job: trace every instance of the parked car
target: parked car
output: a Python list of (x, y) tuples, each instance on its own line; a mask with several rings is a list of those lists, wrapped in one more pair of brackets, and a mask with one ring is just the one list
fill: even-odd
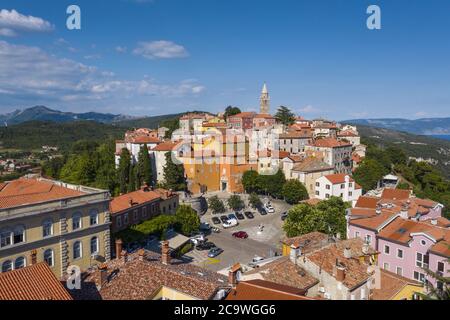
[(200, 251), (209, 250), (215, 247), (216, 247), (214, 243), (210, 242), (202, 242), (198, 244), (197, 244), (195, 248), (195, 249)]
[(190, 240), (194, 245), (198, 245), (199, 243), (207, 241), (206, 240), (206, 239), (203, 234), (198, 234), (198, 235), (191, 237)]
[(200, 224), (200, 228), (198, 228), (202, 231), (204, 231), (209, 232), (211, 229), (211, 225), (210, 227), (209, 223), (205, 222), (203, 222)]
[(233, 213), (229, 214), (228, 215), (228, 219), (230, 220), (234, 220), (232, 219), (237, 220), (238, 220), (235, 214)]
[(217, 217), (212, 217), (212, 220), (213, 224), (218, 225), (216, 224), (221, 224), (221, 220)]
[(221, 254), (224, 250), (220, 248), (215, 247), (215, 248), (210, 249), (208, 253), (208, 256), (209, 258), (213, 258)]
[(232, 234), (232, 236), (236, 238), (243, 239), (247, 239), (248, 237), (248, 236), (247, 232), (243, 231), (239, 231)]
[(226, 215), (222, 215), (220, 218), (220, 219), (222, 222), (223, 223), (227, 222), (228, 221), (228, 217)]
[(263, 207), (259, 208), (258, 207), (258, 212), (262, 215), (267, 215), (267, 212), (265, 208)]
[(266, 259), (265, 258), (257, 255), (256, 254), (252, 260), (253, 263), (257, 263), (262, 261)]
[(267, 203), (264, 207), (265, 210), (269, 213), (274, 213), (275, 211), (275, 210), (271, 204), (269, 203)]
[(288, 216), (288, 212), (283, 212), (281, 215), (281, 220), (284, 221)]
[(226, 228), (230, 228), (238, 225), (238, 221), (234, 219), (230, 219), (225, 222), (224, 222), (222, 226), (226, 229)]
[(210, 230), (212, 230), (212, 232), (216, 233), (220, 233), (220, 229), (216, 227), (214, 227)]
[(238, 212), (236, 214), (237, 219), (240, 220), (244, 220), (245, 218), (245, 217), (242, 213)]
[(244, 212), (244, 215), (249, 219), (253, 219), (254, 217), (253, 213), (249, 211), (245, 211), (247, 212)]

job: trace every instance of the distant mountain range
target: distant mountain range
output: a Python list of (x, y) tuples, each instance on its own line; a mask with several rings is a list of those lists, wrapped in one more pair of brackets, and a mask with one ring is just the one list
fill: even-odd
[(402, 119), (397, 119), (394, 118), (390, 119), (360, 119), (346, 120), (341, 122), (343, 123), (356, 124), (374, 127), (390, 129), (398, 131), (402, 131), (411, 133), (419, 135), (431, 135), (436, 136), (443, 135), (441, 136), (450, 135), (450, 118), (426, 118), (414, 120)]
[(65, 112), (51, 109), (45, 106), (36, 106), (22, 110), (17, 110), (6, 114), (0, 115), (0, 123), (10, 125), (20, 124), (21, 123), (31, 121), (41, 121), (64, 122), (68, 122), (80, 120), (89, 120), (104, 123), (111, 123), (126, 120), (133, 119), (134, 117), (104, 113), (91, 112), (83, 113), (79, 113)]

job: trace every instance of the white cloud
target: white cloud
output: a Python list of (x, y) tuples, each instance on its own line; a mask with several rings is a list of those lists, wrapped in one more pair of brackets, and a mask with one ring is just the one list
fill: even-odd
[(18, 31), (35, 32), (48, 32), (53, 30), (54, 26), (49, 22), (41, 18), (32, 16), (27, 16), (20, 13), (15, 10), (14, 9), (10, 11), (3, 8), (0, 12), (0, 35), (12, 37), (11, 36), (16, 36)]
[(127, 52), (127, 48), (125, 47), (119, 46), (118, 45), (115, 49), (116, 52), (121, 53), (125, 53)]
[(299, 112), (304, 113), (315, 113), (319, 112), (319, 110), (310, 105), (308, 105), (298, 110)]
[(160, 41), (144, 42), (139, 42), (137, 48), (134, 49), (133, 54), (140, 55), (148, 59), (161, 59), (182, 58), (190, 55), (184, 47), (171, 41), (161, 40)]
[(0, 91), (8, 96), (9, 100), (19, 103), (24, 103), (29, 100), (34, 101), (75, 101), (79, 102), (89, 100), (94, 101), (107, 100), (116, 101), (123, 98), (135, 98), (141, 96), (153, 96), (164, 98), (195, 96), (203, 92), (206, 88), (193, 78), (173, 84), (162, 84), (153, 79), (147, 78), (140, 80), (125, 80), (119, 79), (111, 72), (71, 60), (50, 55), (38, 47), (11, 44), (0, 40)]

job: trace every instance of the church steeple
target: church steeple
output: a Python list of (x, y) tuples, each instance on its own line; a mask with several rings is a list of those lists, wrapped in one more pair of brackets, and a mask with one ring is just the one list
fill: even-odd
[(269, 108), (270, 110), (269, 101), (270, 101), (269, 94), (267, 88), (266, 83), (264, 83), (261, 94), (260, 99), (260, 113), (263, 114), (269, 114)]

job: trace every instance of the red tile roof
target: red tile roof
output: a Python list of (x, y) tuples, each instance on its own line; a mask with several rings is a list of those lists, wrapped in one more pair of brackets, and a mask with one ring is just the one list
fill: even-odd
[(44, 261), (35, 265), (7, 272), (0, 273), (0, 300), (72, 300), (71, 296)]
[(157, 144), (163, 142), (158, 138), (147, 136), (137, 136), (130, 139), (130, 142), (136, 144)]
[(241, 113), (234, 115), (228, 117), (228, 119), (235, 118), (253, 118), (257, 115), (256, 114), (255, 112), (241, 112)]
[[(376, 288), (372, 290), (372, 293), (369, 300), (389, 300), (393, 298), (404, 288), (408, 285), (411, 285), (419, 287), (423, 287), (422, 283), (412, 280), (406, 278), (393, 273), (387, 271), (381, 268), (380, 288)], [(421, 288), (417, 288), (419, 292)]]
[(411, 192), (408, 190), (395, 189), (389, 188), (385, 188), (382, 193), (381, 197), (382, 199), (401, 200), (405, 200), (410, 198)]
[(141, 190), (136, 191), (121, 195), (122, 196), (115, 197), (111, 200), (110, 204), (110, 208), (111, 214), (115, 214), (124, 210), (128, 209), (133, 206), (151, 202), (161, 198), (161, 194), (157, 192), (153, 191), (145, 191), (141, 189)]
[(346, 131), (342, 131), (338, 133), (338, 136), (343, 137), (358, 137), (358, 136), (355, 132), (348, 130), (344, 130)]
[(248, 281), (242, 281), (237, 284), (236, 288), (232, 289), (225, 300), (314, 300), (313, 298), (309, 298), (301, 295), (302, 293), (299, 289), (289, 286), (276, 284), (268, 281), (260, 280), (252, 280)]
[(350, 176), (346, 174), (332, 174), (330, 175), (326, 175), (325, 178), (329, 180), (332, 184), (340, 184), (345, 183), (345, 177), (348, 176), (349, 176), (349, 182), (354, 182), (354, 179)]
[(330, 148), (335, 148), (347, 146), (347, 147), (352, 145), (350, 143), (343, 141), (338, 141), (337, 139), (333, 138), (321, 138), (323, 139), (318, 139), (312, 144), (317, 147)]
[(375, 197), (364, 196), (360, 196), (357, 201), (355, 205), (355, 208), (371, 208), (375, 209), (377, 206), (377, 204), (380, 199)]
[(165, 141), (152, 148), (151, 151), (167, 151), (165, 152), (172, 151), (177, 145), (178, 144), (171, 141)]
[(257, 114), (253, 117), (256, 118), (272, 119), (275, 119), (272, 115), (268, 114)]
[(1, 186), (0, 193), (0, 209), (45, 202), (47, 201), (65, 199), (80, 196), (86, 194), (86, 193), (57, 185), (56, 183), (50, 180), (46, 180), (22, 178), (4, 184)]

